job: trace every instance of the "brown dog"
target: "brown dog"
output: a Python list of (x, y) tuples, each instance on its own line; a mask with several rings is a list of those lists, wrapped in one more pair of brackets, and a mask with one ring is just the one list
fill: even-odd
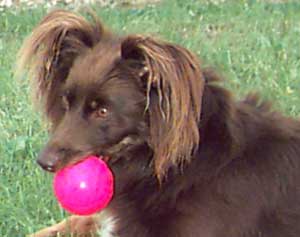
[(36, 28), (21, 50), (20, 57), (20, 70), (28, 65), (33, 78), (35, 93), (46, 117), (51, 124), (50, 139), (38, 159), (39, 165), (48, 171), (54, 172), (67, 165), (77, 162), (89, 154), (108, 156), (108, 162), (115, 176), (115, 193), (112, 201), (106, 209), (93, 217), (72, 217), (68, 220), (33, 235), (40, 237), (71, 233), (83, 236), (99, 235), (105, 237), (252, 237), (300, 237), (300, 122), (272, 111), (268, 103), (262, 102), (255, 96), (248, 96), (244, 101), (235, 101), (228, 91), (216, 85), (217, 77), (213, 72), (202, 68), (196, 57), (185, 48), (149, 37), (134, 35), (119, 37), (104, 30), (99, 22), (90, 23), (83, 18), (67, 11), (58, 10), (49, 13)]

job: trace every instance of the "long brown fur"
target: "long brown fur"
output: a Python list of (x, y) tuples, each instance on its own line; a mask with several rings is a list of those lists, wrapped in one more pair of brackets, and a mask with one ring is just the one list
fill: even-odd
[[(142, 36), (130, 36), (122, 43), (122, 53), (125, 58), (138, 57), (145, 61), (145, 65), (149, 71), (147, 77), (147, 103), (146, 110), (149, 109), (150, 119), (150, 143), (156, 157), (155, 164), (157, 174), (162, 177), (170, 166), (181, 164), (189, 161), (193, 151), (199, 143), (198, 121), (200, 121), (201, 97), (199, 101), (199, 93), (203, 92), (204, 83), (198, 59), (192, 54), (184, 48), (151, 38)], [(150, 101), (150, 94), (153, 87), (158, 93), (158, 103)]]

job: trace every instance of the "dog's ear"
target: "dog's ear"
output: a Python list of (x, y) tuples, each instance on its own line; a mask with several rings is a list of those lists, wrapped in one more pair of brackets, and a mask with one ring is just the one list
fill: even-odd
[(192, 154), (198, 146), (200, 139), (198, 125), (200, 118), (202, 95), (204, 87), (204, 79), (202, 75), (199, 61), (193, 54), (186, 49), (179, 46), (148, 37), (136, 36), (128, 36), (122, 43), (121, 48), (121, 57), (125, 60), (138, 60), (145, 70), (141, 69), (144, 73), (140, 74), (147, 89), (147, 104), (146, 108), (149, 114), (150, 132), (150, 139), (149, 143), (154, 152), (154, 160), (156, 175), (160, 180), (164, 177), (169, 168), (173, 166), (180, 166), (191, 159)]
[(68, 11), (62, 10), (55, 10), (48, 14), (34, 30), (31, 35), (24, 43), (18, 54), (17, 73), (19, 74), (27, 69), (31, 75), (34, 88), (33, 89), (34, 96), (41, 105), (49, 120), (55, 120), (60, 112), (58, 109), (57, 101), (60, 96), (60, 88), (65, 81), (75, 59), (87, 49), (93, 47), (104, 36), (104, 31), (100, 22), (94, 17), (94, 22), (91, 23), (82, 17)]

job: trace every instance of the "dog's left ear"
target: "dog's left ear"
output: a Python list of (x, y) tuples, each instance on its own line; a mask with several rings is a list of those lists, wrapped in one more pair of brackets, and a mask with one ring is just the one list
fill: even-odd
[(204, 86), (204, 79), (201, 72), (200, 64), (196, 56), (186, 49), (179, 46), (148, 37), (136, 35), (127, 37), (122, 43), (121, 48), (121, 57), (125, 60), (136, 60), (147, 69), (144, 74), (141, 74), (147, 89), (147, 104), (146, 108), (149, 114), (150, 132), (150, 139), (149, 143), (154, 152), (154, 164), (157, 177), (161, 180), (166, 174), (169, 168), (173, 166), (180, 166), (191, 159), (193, 152), (197, 149), (200, 139), (198, 124), (200, 119), (201, 105), (202, 97)]

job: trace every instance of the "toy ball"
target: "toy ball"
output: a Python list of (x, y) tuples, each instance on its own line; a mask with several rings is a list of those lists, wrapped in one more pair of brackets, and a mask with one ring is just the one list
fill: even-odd
[(54, 177), (53, 186), (55, 195), (58, 201), (64, 209), (74, 214), (81, 215), (89, 215), (99, 211), (108, 205), (113, 195), (113, 176), (111, 171), (103, 160), (95, 156), (89, 156), (82, 161), (72, 166), (66, 167), (57, 172)]

